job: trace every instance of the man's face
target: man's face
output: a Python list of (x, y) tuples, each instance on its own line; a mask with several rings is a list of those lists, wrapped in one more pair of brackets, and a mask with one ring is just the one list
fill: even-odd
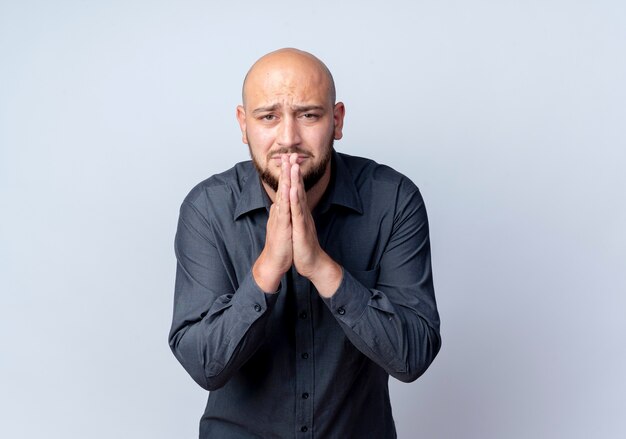
[(275, 192), (278, 186), (278, 178), (280, 174), (281, 154), (297, 153), (306, 189), (313, 187), (326, 172), (330, 172), (330, 161), (333, 145), (333, 140), (341, 138), (341, 131), (343, 120), (343, 103), (333, 104), (327, 74), (310, 60), (284, 57), (268, 61), (252, 68), (248, 76), (244, 90), (244, 105), (237, 108), (237, 116), (241, 128), (244, 143), (248, 144), (252, 159), (264, 183)]

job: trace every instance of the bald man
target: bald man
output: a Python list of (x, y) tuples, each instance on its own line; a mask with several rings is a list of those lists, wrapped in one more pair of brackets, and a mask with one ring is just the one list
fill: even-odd
[(252, 66), (243, 82), (242, 105), (237, 107), (237, 119), (252, 159), (197, 184), (182, 203), (175, 243), (177, 266), (173, 323), (168, 341), (174, 354), (194, 380), (211, 393), (200, 426), (200, 438), (396, 438), (388, 388), (389, 375), (407, 383), (415, 380), (429, 367), (440, 348), (439, 320), (433, 288), (427, 216), (419, 190), (406, 176), (373, 161), (336, 152), (333, 145), (342, 135), (345, 106), (335, 100), (335, 85), (329, 69), (313, 55), (294, 49), (284, 49), (265, 55)]

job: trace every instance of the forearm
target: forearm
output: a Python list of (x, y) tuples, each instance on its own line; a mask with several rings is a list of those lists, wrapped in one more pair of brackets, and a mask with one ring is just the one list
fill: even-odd
[(344, 278), (334, 297), (323, 299), (326, 304), (342, 328), (347, 338), (365, 355), (380, 366), (391, 375), (404, 382), (414, 381), (428, 368), (439, 350), (441, 343), (439, 333), (435, 326), (420, 314), (418, 310), (392, 303), (384, 292), (377, 290), (370, 290), (344, 269)]
[(230, 378), (254, 353), (262, 343), (265, 336), (265, 327), (277, 294), (270, 295), (262, 292), (249, 274), (237, 292), (218, 297), (209, 310), (199, 321), (187, 322), (185, 317), (176, 315), (170, 336), (170, 346), (175, 356), (196, 382), (207, 390), (214, 390), (223, 386)]
[[(355, 347), (380, 366), (390, 375), (399, 380), (407, 383), (415, 381), (427, 370), (439, 351), (441, 344), (439, 334), (420, 317), (406, 316), (396, 317), (403, 323), (397, 324), (404, 333), (400, 335), (380, 338), (370, 336), (370, 329), (374, 319), (378, 321), (379, 317), (366, 313), (360, 323), (353, 327), (341, 324), (345, 334)], [(387, 335), (390, 328), (386, 328), (380, 333)]]

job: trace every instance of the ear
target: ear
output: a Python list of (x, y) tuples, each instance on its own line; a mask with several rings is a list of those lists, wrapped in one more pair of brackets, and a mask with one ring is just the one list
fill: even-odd
[(342, 132), (345, 113), (345, 106), (341, 101), (335, 104), (333, 112), (334, 126), (334, 140), (340, 140), (344, 134)]
[(246, 133), (246, 115), (244, 107), (242, 105), (238, 105), (236, 109), (236, 115), (242, 134), (242, 142), (248, 145), (248, 141)]

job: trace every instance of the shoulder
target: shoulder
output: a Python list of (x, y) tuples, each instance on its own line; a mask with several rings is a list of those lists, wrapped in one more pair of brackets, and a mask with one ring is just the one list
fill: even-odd
[(353, 181), (359, 192), (379, 186), (380, 190), (404, 193), (419, 192), (418, 188), (411, 179), (387, 165), (378, 163), (374, 160), (362, 157), (354, 156), (342, 153), (338, 153), (339, 158), (347, 168)]
[(246, 182), (255, 170), (251, 161), (244, 161), (236, 164), (231, 168), (223, 172), (211, 176), (195, 185), (185, 197), (182, 204), (191, 206), (200, 212), (204, 212), (217, 209), (222, 211), (232, 209), (234, 205), (237, 201)]

